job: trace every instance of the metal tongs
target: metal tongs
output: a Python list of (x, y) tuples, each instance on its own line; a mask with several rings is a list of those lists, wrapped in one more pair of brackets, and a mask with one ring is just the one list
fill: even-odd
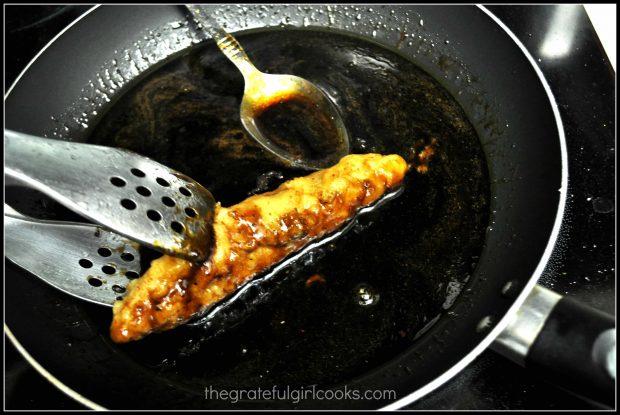
[(139, 244), (112, 232), (107, 231), (96, 225), (79, 223), (41, 220), (24, 216), (5, 204), (4, 218), (5, 222), (5, 255), (12, 262), (60, 290), (75, 297), (101, 305), (110, 306), (117, 300), (121, 299), (130, 280), (140, 277), (140, 259)]
[(194, 180), (155, 161), (127, 150), (101, 146), (43, 138), (16, 132), (5, 129), (5, 178), (40, 191), (68, 208), (115, 233), (157, 250), (194, 261), (204, 260), (208, 256), (211, 244), (213, 212), (215, 201), (210, 192)]

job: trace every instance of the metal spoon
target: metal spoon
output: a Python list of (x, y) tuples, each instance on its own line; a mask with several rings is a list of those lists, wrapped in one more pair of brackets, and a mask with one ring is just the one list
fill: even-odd
[(105, 230), (98, 226), (78, 223), (40, 220), (24, 216), (5, 204), (4, 218), (5, 222), (5, 256), (12, 262), (33, 274), (49, 284), (72, 296), (98, 304), (108, 306), (124, 295), (127, 285), (131, 279), (138, 278), (140, 274), (140, 256), (138, 244), (119, 235)]
[(241, 122), (250, 135), (267, 150), (296, 167), (314, 170), (328, 167), (338, 162), (341, 158), (349, 153), (349, 141), (347, 131), (336, 107), (329, 97), (314, 84), (298, 76), (268, 74), (261, 72), (254, 66), (237, 40), (223, 29), (213, 17), (209, 16), (200, 5), (186, 5), (195, 20), (203, 30), (209, 33), (223, 53), (241, 72), (245, 81), (245, 89), (240, 108)]
[(195, 261), (205, 259), (210, 252), (212, 231), (212, 223), (215, 200), (209, 191), (190, 178), (148, 158), (123, 149), (43, 138), (5, 130), (5, 177), (23, 185), (39, 190), (75, 212), (118, 233), (154, 249)]

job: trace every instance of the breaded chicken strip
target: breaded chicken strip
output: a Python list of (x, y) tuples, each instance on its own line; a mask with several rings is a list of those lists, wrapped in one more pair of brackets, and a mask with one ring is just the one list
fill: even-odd
[(379, 199), (387, 190), (401, 184), (408, 167), (404, 159), (397, 155), (366, 154), (345, 156), (336, 166), (284, 183), (274, 191), (251, 197), (227, 209), (217, 205), (214, 217), (214, 246), (210, 257), (203, 265), (196, 265), (176, 257), (164, 256), (153, 261), (145, 274), (129, 284), (126, 296), (114, 304), (114, 315), (110, 334), (114, 341), (121, 343), (139, 339), (152, 332), (172, 329), (205, 311), (260, 273), (311, 241), (337, 229), (355, 214), (358, 209)]

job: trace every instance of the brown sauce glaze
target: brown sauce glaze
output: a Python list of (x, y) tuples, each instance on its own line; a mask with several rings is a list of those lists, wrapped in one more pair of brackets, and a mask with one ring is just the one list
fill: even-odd
[[(216, 305), (204, 318), (178, 328), (114, 348), (130, 362), (201, 395), (206, 384), (215, 388), (270, 387), (274, 385), (330, 385), (369, 371), (415, 345), (417, 332), (448, 311), (454, 292), (464, 288), (481, 252), (489, 215), (489, 181), (485, 157), (474, 129), (455, 99), (433, 78), (402, 55), (365, 40), (332, 32), (284, 29), (237, 36), (257, 67), (267, 72), (296, 74), (317, 84), (333, 98), (347, 126), (353, 153), (399, 154), (415, 167), (423, 149), (436, 139), (427, 173), (408, 172), (401, 195), (358, 217), (347, 232), (307, 252), (285, 266), (258, 276), (232, 301)], [(211, 191), (222, 206), (232, 206), (257, 193), (273, 190), (285, 181), (308, 173), (283, 165), (245, 134), (238, 115), (244, 86), (242, 77), (214, 44), (199, 45), (147, 75), (124, 93), (94, 127), (90, 142), (132, 149), (191, 176)], [(87, 318), (107, 337), (111, 311), (82, 304)], [(377, 299), (371, 306), (360, 306), (360, 283)], [(315, 273), (323, 276), (327, 282), (307, 287), (304, 282)]]
[(377, 201), (384, 193), (402, 182), (408, 167), (404, 159), (397, 155), (387, 156), (369, 154), (345, 156), (336, 166), (285, 183), (274, 191), (253, 196), (230, 208), (216, 207), (213, 227), (215, 243), (211, 256), (204, 265), (198, 267), (185, 260), (165, 256), (156, 260), (143, 276), (131, 284), (124, 299), (115, 303), (111, 334), (113, 340), (120, 343), (139, 339), (152, 332), (174, 328), (214, 305), (255, 276), (313, 240), (337, 229), (355, 214), (356, 210)]
[(261, 108), (255, 116), (255, 123), (258, 128), (270, 141), (276, 147), (282, 149), (296, 160), (321, 160), (326, 154), (330, 154), (335, 148), (339, 148), (341, 139), (337, 128), (324, 112), (320, 111), (310, 102), (297, 95), (291, 95), (268, 104)]

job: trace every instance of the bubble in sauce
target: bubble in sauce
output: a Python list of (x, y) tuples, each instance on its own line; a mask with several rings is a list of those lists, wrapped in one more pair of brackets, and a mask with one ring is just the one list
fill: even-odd
[(366, 307), (374, 305), (379, 301), (380, 296), (376, 289), (369, 285), (370, 284), (362, 283), (357, 285), (354, 289), (354, 298), (358, 305)]

